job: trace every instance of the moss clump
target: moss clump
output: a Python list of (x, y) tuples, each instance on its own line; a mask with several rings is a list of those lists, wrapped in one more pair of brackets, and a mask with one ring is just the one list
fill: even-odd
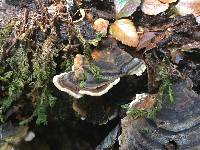
[(140, 117), (144, 117), (152, 119), (155, 119), (157, 113), (161, 110), (162, 106), (163, 99), (164, 93), (166, 93), (168, 97), (170, 104), (173, 104), (175, 100), (173, 91), (172, 86), (172, 80), (170, 76), (169, 71), (167, 67), (163, 65), (160, 65), (159, 71), (158, 74), (161, 81), (161, 84), (158, 90), (158, 93), (156, 99), (157, 99), (156, 103), (154, 107), (150, 109), (142, 109), (138, 108), (134, 109), (131, 109), (128, 104), (122, 106), (122, 108), (124, 108), (126, 110), (127, 114), (131, 115), (134, 119), (136, 119)]
[(12, 105), (12, 103), (18, 99), (22, 93), (22, 92), (24, 89), (25, 85), (27, 85), (30, 80), (31, 75), (29, 70), (29, 66), (28, 62), (27, 53), (28, 50), (25, 50), (23, 46), (22, 45), (18, 48), (16, 49), (16, 53), (10, 58), (6, 59), (6, 63), (4, 66), (5, 68), (4, 73), (0, 74), (0, 83), (5, 84), (7, 91), (6, 95), (8, 95), (1, 101), (0, 110), (0, 116), (2, 122), (3, 120), (3, 115), (8, 108)]
[(168, 99), (171, 104), (174, 103), (174, 95), (172, 87), (172, 82), (171, 82), (172, 80), (170, 76), (169, 72), (167, 68), (163, 66), (160, 66), (159, 73), (159, 75), (161, 79), (161, 83), (158, 94), (159, 94), (159, 99), (161, 100), (163, 99), (163, 95), (165, 91), (168, 95)]
[(140, 132), (144, 134), (151, 134), (153, 132), (152, 129), (151, 129), (147, 127), (140, 129)]
[[(73, 48), (73, 44), (78, 45), (83, 48), (83, 52), (88, 59), (92, 62), (91, 51), (92, 44), (89, 41), (84, 39), (80, 32), (78, 34), (73, 24), (69, 29), (70, 37), (67, 42), (62, 40), (59, 31), (60, 26), (59, 20), (63, 18), (62, 14), (58, 14), (62, 16), (53, 16), (56, 18), (46, 18), (45, 22), (51, 22), (50, 26), (45, 25), (44, 20), (38, 19), (30, 15), (26, 21), (17, 20), (4, 27), (0, 32), (0, 41), (1, 49), (0, 58), (2, 61), (0, 67), (0, 83), (6, 91), (0, 91), (0, 96), (1, 100), (0, 105), (0, 118), (2, 122), (7, 119), (5, 115), (9, 109), (20, 104), (21, 108), (20, 100), (25, 99), (30, 100), (25, 102), (29, 104), (31, 109), (27, 116), (22, 116), (20, 124), (26, 124), (34, 118), (36, 118), (36, 124), (46, 124), (48, 119), (48, 109), (54, 106), (56, 99), (53, 95), (54, 87), (52, 81), (53, 77), (56, 73), (56, 71), (67, 70), (71, 69), (72, 63), (74, 52), (59, 51), (70, 44)], [(96, 79), (100, 79), (99, 77), (100, 73), (99, 69), (92, 64), (90, 68)], [(77, 38), (80, 40), (75, 43), (70, 40)], [(84, 88), (84, 83), (85, 79), (84, 78), (80, 85)], [(14, 41), (11, 48), (9, 46), (9, 42)], [(7, 53), (7, 48), (9, 47), (9, 53)], [(9, 36), (12, 32), (12, 37)], [(25, 21), (27, 25), (24, 25)], [(64, 57), (69, 59), (63, 59)]]
[(63, 61), (61, 65), (61, 69), (65, 71), (66, 72), (73, 70), (72, 69), (73, 64), (73, 60), (71, 59), (67, 59)]
[(159, 111), (159, 107), (155, 106), (154, 108), (146, 110), (147, 109), (142, 109), (138, 108), (134, 109), (130, 108), (128, 104), (124, 104), (126, 105), (122, 105), (122, 108), (126, 110), (126, 113), (135, 119), (142, 117), (153, 119), (156, 117), (156, 113)]
[[(35, 34), (36, 30), (41, 30), (36, 27), (35, 29), (28, 29), (23, 33), (16, 37), (20, 38), (15, 40), (19, 41), (11, 48), (12, 53), (7, 57), (3, 57), (5, 49), (3, 46), (2, 49), (1, 58), (3, 58), (3, 61), (0, 74), (0, 83), (5, 87), (4, 96), (1, 101), (0, 106), (0, 115), (1, 121), (6, 120), (5, 115), (7, 110), (14, 105), (18, 105), (18, 101), (24, 97), (28, 96), (32, 104), (33, 110), (32, 110), (32, 115), (25, 119), (21, 120), (21, 124), (31, 121), (33, 117), (36, 117), (36, 123), (41, 124), (47, 124), (47, 112), (49, 107), (53, 107), (55, 103), (56, 99), (52, 94), (52, 90), (51, 85), (52, 79), (56, 72), (56, 63), (54, 59), (58, 56), (60, 48), (55, 44), (60, 42), (56, 32), (54, 28), (52, 28), (46, 39), (42, 42), (38, 43), (40, 42), (33, 41)], [(9, 29), (3, 29), (5, 30), (1, 36), (4, 40), (0, 41), (1, 42), (3, 41), (6, 45), (6, 38), (5, 33), (9, 33), (12, 31), (6, 31)], [(26, 38), (21, 38), (24, 33)]]
[(89, 69), (93, 75), (94, 79), (98, 81), (102, 80), (103, 78), (102, 74), (101, 76), (101, 72), (100, 68), (93, 63), (90, 63)]
[(16, 20), (11, 20), (10, 23), (7, 24), (4, 28), (0, 29), (0, 54), (1, 54), (3, 49), (2, 49), (7, 39), (10, 35), (12, 31), (14, 26), (15, 26)]

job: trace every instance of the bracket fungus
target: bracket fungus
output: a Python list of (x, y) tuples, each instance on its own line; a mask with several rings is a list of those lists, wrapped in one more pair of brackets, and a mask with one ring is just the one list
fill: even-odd
[(200, 111), (200, 102), (199, 100), (200, 96), (196, 92), (192, 90), (193, 82), (188, 78), (184, 79), (186, 80), (181, 80), (173, 84), (173, 88), (175, 100), (173, 105), (168, 103), (167, 93), (164, 93), (162, 107), (158, 114), (157, 113), (156, 119), (152, 119), (142, 118), (134, 119), (133, 117), (127, 116), (121, 120), (122, 128), (122, 133), (119, 138), (120, 150), (129, 149), (135, 149), (139, 150), (148, 149), (188, 149), (192, 150), (200, 148), (200, 138), (199, 134), (200, 130), (199, 126), (200, 120), (200, 115), (199, 117)]
[(73, 110), (80, 116), (82, 120), (85, 120), (90, 122), (94, 124), (102, 125), (105, 124), (114, 119), (118, 116), (118, 109), (117, 105), (114, 104), (109, 102), (105, 97), (94, 97), (86, 96), (80, 99), (74, 99), (73, 102)]
[[(92, 63), (88, 64), (88, 61), (82, 61), (87, 58), (79, 54), (75, 56), (74, 65), (72, 71), (63, 73), (59, 75), (54, 76), (53, 81), (54, 85), (60, 90), (66, 92), (70, 95), (76, 98), (81, 98), (84, 94), (92, 96), (100, 96), (106, 93), (115, 85), (120, 81), (120, 77), (127, 75), (135, 75), (140, 76), (144, 72), (146, 68), (145, 64), (143, 60), (137, 58), (133, 58), (131, 55), (117, 47), (109, 49), (97, 51), (97, 50), (92, 53), (93, 61)], [(96, 78), (94, 72), (97, 71), (97, 76), (99, 76), (99, 79)]]

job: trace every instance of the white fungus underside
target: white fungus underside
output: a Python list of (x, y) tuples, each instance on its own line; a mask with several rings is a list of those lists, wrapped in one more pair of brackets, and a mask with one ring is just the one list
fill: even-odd
[(58, 82), (60, 77), (63, 77), (61, 76), (68, 74), (66, 73), (62, 73), (59, 75), (54, 76), (53, 81), (54, 85), (61, 91), (65, 92), (74, 97), (78, 99), (82, 97), (83, 95), (75, 93), (69, 89), (65, 88), (61, 86), (60, 86), (59, 82)]
[[(140, 66), (140, 67), (135, 70), (130, 70), (132, 71), (127, 74), (131, 75), (134, 75), (141, 76), (144, 71), (146, 70), (146, 66), (145, 63)], [(139, 58), (135, 58), (134, 60), (135, 60)]]
[(93, 91), (84, 90), (80, 90), (79, 92), (80, 94), (84, 94), (92, 96), (100, 96), (106, 93), (115, 85), (120, 81), (120, 78), (117, 78), (114, 82), (110, 83), (105, 89), (97, 93), (91, 92)]
[(29, 131), (24, 140), (25, 142), (29, 142), (33, 140), (35, 137), (35, 133), (33, 131)]
[(73, 92), (72, 90), (62, 87), (59, 83), (59, 81), (58, 83), (60, 77), (63, 77), (61, 76), (68, 74), (66, 73), (62, 73), (59, 75), (54, 76), (53, 81), (54, 85), (61, 91), (65, 92), (74, 97), (78, 99), (82, 97), (83, 97), (84, 93), (85, 95), (96, 96), (100, 96), (106, 93), (115, 85), (120, 81), (120, 78), (118, 78), (113, 82), (108, 85), (105, 89), (99, 92), (98, 93), (86, 90), (81, 90), (77, 93), (79, 94)]

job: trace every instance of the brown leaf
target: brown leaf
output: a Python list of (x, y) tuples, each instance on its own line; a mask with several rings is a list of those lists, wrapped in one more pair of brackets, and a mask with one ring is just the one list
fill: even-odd
[(170, 3), (176, 2), (178, 0), (159, 0), (160, 2), (169, 4)]
[(138, 6), (140, 5), (141, 1), (142, 0), (114, 0), (115, 5), (116, 17), (118, 18), (131, 16), (130, 15), (135, 12)]
[(144, 33), (141, 37), (139, 43), (137, 47), (137, 50), (139, 50), (146, 47), (149, 47), (150, 43), (151, 45), (151, 40), (156, 36), (154, 32), (146, 32), (148, 33)]
[(183, 16), (187, 14), (193, 14), (195, 16), (199, 16), (200, 14), (200, 1), (198, 0), (179, 0), (179, 2), (176, 6), (176, 7), (178, 10), (179, 14)]
[(144, 0), (143, 5), (142, 3), (142, 8), (141, 8), (144, 13), (148, 15), (156, 15), (167, 10), (169, 6), (169, 4), (164, 4), (162, 3), (158, 0)]
[(138, 43), (139, 43), (139, 39), (138, 35), (136, 31), (136, 29), (132, 21), (128, 19), (121, 19), (116, 21), (110, 26), (110, 30), (109, 31), (112, 36), (116, 39), (120, 41), (124, 44), (132, 47), (137, 47)]
[(166, 36), (165, 33), (157, 32), (146, 32), (148, 33), (144, 33), (144, 34), (141, 38), (138, 45), (137, 49), (138, 51), (144, 48), (146, 48), (145, 51), (147, 51), (153, 48), (157, 47), (157, 44), (166, 38), (167, 34)]

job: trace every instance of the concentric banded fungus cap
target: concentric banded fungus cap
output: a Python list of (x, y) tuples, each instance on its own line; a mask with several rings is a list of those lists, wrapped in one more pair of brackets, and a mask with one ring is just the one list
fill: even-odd
[(78, 81), (75, 78), (74, 72), (70, 71), (72, 72), (64, 73), (62, 73), (59, 75), (54, 76), (53, 81), (54, 85), (60, 90), (66, 92), (70, 95), (76, 98), (80, 98), (84, 95), (79, 94), (79, 90), (80, 90), (78, 85)]
[[(120, 77), (126, 75), (140, 75), (145, 71), (146, 67), (143, 60), (137, 58), (133, 58), (131, 55), (124, 51), (120, 49), (115, 45), (113, 46), (113, 41), (112, 43), (111, 41), (112, 45), (108, 45), (109, 41), (107, 43), (106, 41), (104, 46), (101, 47), (104, 49), (97, 51), (92, 52), (92, 56), (94, 60), (90, 65), (86, 65), (78, 66), (81, 68), (66, 73), (62, 73), (59, 75), (54, 76), (53, 81), (54, 85), (60, 90), (66, 92), (70, 95), (75, 97), (76, 98), (81, 98), (84, 94), (92, 96), (100, 96), (106, 93), (115, 85), (120, 81)], [(75, 76), (76, 70), (80, 70), (83, 69), (84, 76), (84, 80), (77, 79)], [(99, 77), (97, 78), (95, 74), (94, 75), (94, 70), (95, 68)], [(116, 43), (115, 39), (114, 43)]]
[(119, 77), (114, 80), (108, 80), (96, 81), (93, 76), (94, 75), (89, 72), (87, 74), (87, 78), (85, 82), (84, 80), (84, 85), (82, 88), (81, 83), (82, 82), (76, 79), (75, 80), (75, 75), (73, 71), (66, 73), (62, 73), (59, 75), (54, 76), (53, 81), (54, 85), (60, 90), (66, 92), (70, 95), (76, 98), (81, 98), (84, 94), (92, 96), (100, 96), (108, 92), (109, 88), (110, 89), (120, 81), (120, 79)]

